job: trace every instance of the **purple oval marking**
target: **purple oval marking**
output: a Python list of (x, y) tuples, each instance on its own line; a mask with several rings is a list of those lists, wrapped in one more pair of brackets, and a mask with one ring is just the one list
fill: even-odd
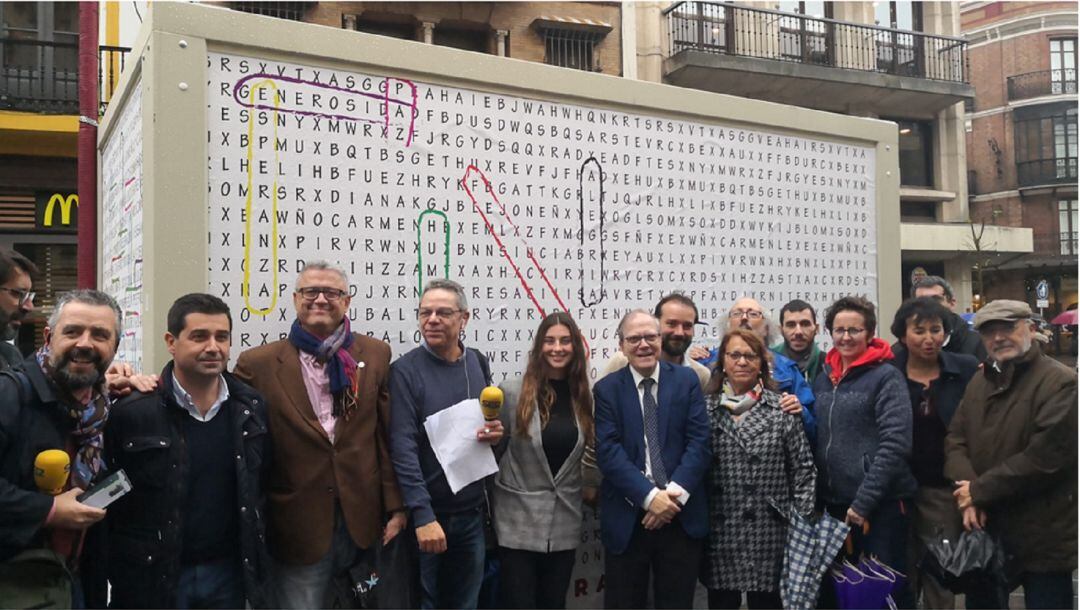
[[(333, 119), (364, 122), (375, 124), (383, 124), (388, 134), (389, 130), (389, 103), (398, 104), (410, 108), (410, 117), (405, 147), (410, 146), (415, 132), (415, 120), (417, 108), (417, 86), (409, 80), (388, 77), (383, 79), (384, 94), (374, 94), (342, 87), (318, 83), (288, 76), (257, 73), (242, 78), (233, 85), (233, 99), (239, 105), (245, 108), (283, 112), (305, 116), (315, 116)], [(256, 79), (266, 79), (272, 81), (283, 81), (296, 84), (316, 87), (364, 97), (384, 102), (385, 111), (382, 120), (371, 119), (306, 110), (283, 108), (245, 102), (239, 95), (239, 89), (249, 81)], [(390, 80), (406, 84), (411, 89), (411, 102), (389, 97)]]

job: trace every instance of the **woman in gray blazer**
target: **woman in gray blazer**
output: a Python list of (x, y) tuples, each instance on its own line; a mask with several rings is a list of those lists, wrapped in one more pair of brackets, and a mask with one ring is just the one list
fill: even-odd
[(545, 317), (537, 330), (524, 375), (499, 385), (506, 396), (500, 416), (506, 433), (496, 452), (499, 456), (499, 471), (494, 480), (493, 507), (494, 525), (499, 543), (502, 605), (508, 608), (565, 608), (565, 601), (582, 529), (584, 494), (595, 493), (599, 478), (595, 467), (593, 409), (584, 343), (580, 330), (568, 314), (557, 311)]

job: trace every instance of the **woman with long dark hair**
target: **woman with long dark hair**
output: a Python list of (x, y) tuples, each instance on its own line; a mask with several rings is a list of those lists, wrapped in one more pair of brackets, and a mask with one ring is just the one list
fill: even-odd
[(775, 383), (770, 374), (770, 352), (758, 334), (745, 328), (730, 329), (721, 341), (716, 368), (706, 390), (706, 402), (710, 417), (713, 462), (707, 478), (711, 528), (702, 580), (708, 590), (708, 608), (740, 608), (744, 592), (750, 609), (782, 607), (779, 591), (782, 560), (791, 512), (807, 517), (815, 507), (815, 471), (811, 451), (799, 417), (782, 411)]
[(499, 470), (494, 482), (494, 524), (499, 542), (502, 603), (507, 608), (564, 608), (577, 546), (581, 538), (584, 498), (594, 495), (598, 484), (594, 456), (593, 402), (587, 372), (587, 362), (583, 336), (573, 319), (562, 311), (545, 316), (536, 332), (524, 375), (499, 385), (506, 396), (500, 416), (506, 432), (499, 449)]

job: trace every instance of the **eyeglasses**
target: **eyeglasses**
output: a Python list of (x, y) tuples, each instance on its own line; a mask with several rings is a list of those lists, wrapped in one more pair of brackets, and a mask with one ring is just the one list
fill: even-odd
[(301, 295), (307, 301), (315, 301), (321, 293), (328, 302), (336, 302), (348, 294), (340, 289), (317, 287), (304, 287), (296, 290), (296, 293)]
[(753, 320), (757, 320), (763, 318), (763, 314), (761, 311), (753, 310), (741, 310), (737, 309), (735, 310), (731, 310), (728, 315), (730, 319), (736, 319), (744, 317)]
[(861, 335), (867, 329), (852, 327), (850, 328), (835, 328), (831, 331), (834, 338), (842, 338), (845, 334), (852, 338), (855, 338)]
[(434, 315), (438, 319), (445, 320), (460, 312), (465, 311), (460, 309), (446, 308), (428, 309), (430, 308), (421, 308), (417, 310), (417, 316), (418, 320), (424, 320), (428, 319)]
[(745, 360), (749, 363), (754, 363), (759, 361), (760, 357), (758, 354), (750, 352), (746, 353), (738, 352), (726, 352), (724, 356), (733, 362), (737, 362), (741, 360)]
[(4, 290), (16, 297), (20, 305), (25, 304), (32, 304), (36, 295), (36, 292), (25, 290), (6, 287), (0, 287), (0, 290)]
[(660, 340), (660, 334), (644, 334), (642, 335), (635, 335), (623, 337), (623, 341), (631, 345), (636, 345), (643, 342), (652, 344)]

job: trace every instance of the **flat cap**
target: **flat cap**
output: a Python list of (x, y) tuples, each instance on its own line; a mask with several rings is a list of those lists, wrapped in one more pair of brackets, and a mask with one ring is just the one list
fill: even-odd
[(1033, 314), (1029, 305), (1022, 301), (999, 299), (990, 302), (975, 314), (973, 326), (977, 330), (984, 324), (996, 321), (1006, 321), (1013, 322), (1031, 318)]

